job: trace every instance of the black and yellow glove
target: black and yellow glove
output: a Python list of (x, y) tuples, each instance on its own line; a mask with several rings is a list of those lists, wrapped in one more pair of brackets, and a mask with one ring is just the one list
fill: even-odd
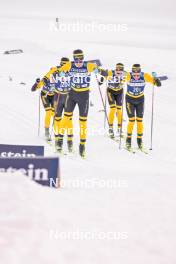
[(32, 86), (31, 91), (36, 91), (37, 89), (38, 83), (40, 82), (40, 78), (37, 78), (35, 84)]
[(156, 77), (154, 77), (154, 85), (157, 85), (155, 86), (160, 87), (162, 85), (160, 79)]

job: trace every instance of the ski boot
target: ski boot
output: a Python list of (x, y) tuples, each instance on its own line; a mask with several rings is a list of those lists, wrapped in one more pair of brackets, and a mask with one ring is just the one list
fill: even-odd
[(55, 141), (55, 147), (57, 152), (62, 153), (63, 143), (63, 139), (58, 139), (60, 140)]
[(142, 138), (137, 138), (137, 142), (138, 146), (139, 149), (143, 149), (143, 145)]
[(122, 138), (125, 138), (123, 131), (122, 132), (121, 128), (118, 128), (117, 131), (118, 136)]
[(137, 138), (138, 149), (139, 148), (141, 150), (145, 149), (144, 148), (142, 140), (142, 138)]
[(47, 141), (51, 141), (51, 137), (49, 132), (49, 128), (45, 128), (45, 140)]
[(114, 133), (113, 128), (109, 128), (109, 137), (112, 139), (114, 139), (115, 135), (114, 137)]
[(131, 138), (127, 137), (126, 140), (126, 145), (125, 149), (131, 153), (135, 154), (135, 150), (131, 147)]
[(80, 144), (79, 147), (79, 153), (82, 158), (85, 158), (85, 145), (84, 144)]
[(73, 141), (72, 140), (68, 140), (67, 143), (68, 151), (69, 153), (73, 153)]
[(131, 138), (127, 137), (126, 142), (126, 148), (127, 150), (131, 150)]
[(143, 143), (142, 138), (137, 138), (137, 142), (139, 150), (142, 152), (146, 154), (148, 154), (148, 152), (144, 147)]

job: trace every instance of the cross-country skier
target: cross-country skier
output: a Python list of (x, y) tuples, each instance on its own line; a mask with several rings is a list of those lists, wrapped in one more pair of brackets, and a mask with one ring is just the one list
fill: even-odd
[[(76, 105), (78, 105), (79, 111), (80, 132), (80, 136), (79, 153), (81, 157), (85, 157), (85, 146), (87, 135), (87, 119), (89, 107), (89, 93), (90, 87), (91, 73), (94, 72), (95, 74), (104, 72), (100, 69), (99, 69), (97, 65), (84, 60), (84, 55), (82, 50), (78, 49), (73, 52), (73, 61), (67, 63), (61, 68), (62, 74), (69, 73), (71, 86), (71, 90), (67, 98), (67, 100), (63, 119), (59, 136), (58, 144), (60, 153), (62, 151), (64, 130), (68, 132), (70, 121), (72, 118), (74, 109)], [(70, 132), (70, 139), (72, 135)]]
[(117, 119), (118, 126), (117, 129), (119, 135), (121, 131), (122, 121), (122, 112), (123, 94), (124, 82), (123, 82), (125, 74), (124, 70), (124, 66), (122, 63), (118, 63), (116, 64), (116, 68), (117, 69), (108, 71), (107, 84), (107, 96), (110, 109), (108, 117), (109, 129), (109, 136), (112, 138), (114, 138), (114, 131), (113, 127), (114, 123), (114, 118), (116, 115)]
[[(64, 77), (60, 76), (60, 73), (59, 68), (61, 67), (58, 67), (57, 70), (52, 73), (50, 77), (52, 83), (55, 83), (55, 91), (54, 100), (55, 112), (55, 116), (54, 120), (55, 120), (54, 126), (55, 136), (55, 145), (57, 151), (58, 149), (58, 135), (61, 123), (62, 117), (66, 104), (68, 94), (70, 91), (70, 78), (66, 72)], [(72, 152), (73, 150), (73, 140), (72, 142), (73, 128), (72, 120), (71, 118), (68, 125), (69, 129), (69, 133), (67, 133), (67, 144), (69, 152)], [(68, 58), (62, 58), (60, 66), (61, 65), (62, 67), (66, 62), (70, 62)]]
[(126, 148), (129, 150), (131, 149), (131, 141), (133, 129), (136, 120), (137, 122), (137, 142), (139, 149), (143, 149), (143, 143), (142, 139), (143, 133), (143, 126), (144, 104), (144, 90), (146, 83), (150, 83), (157, 86), (161, 86), (161, 82), (158, 78), (154, 77), (147, 73), (142, 72), (140, 64), (134, 64), (132, 67), (132, 72), (128, 73), (127, 72), (126, 79), (127, 84), (126, 101), (126, 109), (129, 120), (127, 128)]
[(42, 89), (41, 92), (41, 98), (43, 105), (43, 106), (45, 110), (45, 119), (44, 123), (45, 131), (45, 138), (48, 142), (49, 141), (51, 140), (50, 135), (49, 129), (50, 127), (51, 121), (54, 116), (54, 93), (53, 88), (49, 85), (44, 84), (40, 79), (41, 78), (37, 78), (35, 84), (32, 86), (31, 91), (35, 91), (38, 89)]
[[(57, 135), (58, 127), (60, 120), (60, 115), (62, 115), (63, 108), (65, 103), (66, 97), (69, 89), (67, 84), (63, 84), (63, 82), (59, 80), (59, 78), (56, 80), (55, 76), (51, 76), (50, 72), (54, 72), (58, 71), (59, 67), (63, 66), (66, 62), (70, 61), (68, 60), (70, 59), (63, 57), (60, 62), (60, 66), (57, 66), (50, 69), (50, 70), (41, 80), (38, 78), (35, 83), (32, 87), (31, 91), (35, 91), (42, 88), (41, 95), (42, 102), (45, 110), (45, 136), (46, 140), (51, 140), (49, 130), (51, 122), (51, 119), (54, 118), (54, 130), (57, 138)], [(53, 120), (52, 123), (53, 125)]]

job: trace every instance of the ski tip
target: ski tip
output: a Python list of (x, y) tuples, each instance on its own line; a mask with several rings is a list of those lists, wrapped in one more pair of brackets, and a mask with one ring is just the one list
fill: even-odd
[(149, 152), (145, 149), (143, 149), (139, 148), (137, 149), (145, 154), (149, 154)]
[(125, 150), (133, 154), (135, 154), (137, 152), (131, 148), (124, 148)]
[(86, 159), (86, 155), (84, 153), (83, 155), (79, 154), (80, 158), (84, 160)]

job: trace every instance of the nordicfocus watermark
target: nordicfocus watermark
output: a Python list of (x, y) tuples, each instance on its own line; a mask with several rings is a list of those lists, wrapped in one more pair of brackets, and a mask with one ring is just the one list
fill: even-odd
[(72, 231), (63, 231), (55, 230), (51, 229), (50, 231), (49, 229), (49, 239), (58, 240), (80, 240), (85, 241), (90, 240), (88, 241), (99, 240), (124, 240), (128, 239), (128, 233), (123, 231), (124, 232), (116, 231), (109, 231), (105, 232), (101, 231), (82, 231), (78, 230)]
[[(86, 134), (88, 137), (103, 136), (107, 136), (107, 130), (104, 128), (100, 127), (96, 127), (92, 126), (93, 127), (84, 128), (83, 124), (82, 126), (81, 124), (80, 127), (66, 128), (62, 128), (58, 129), (58, 133), (63, 134), (67, 133), (68, 135), (71, 134), (75, 134), (73, 135), (77, 136), (81, 135), (82, 136)], [(121, 140), (120, 139), (120, 135), (118, 133), (117, 135), (117, 141)], [(100, 111), (104, 112), (104, 111), (102, 108)]]
[(60, 186), (61, 188), (74, 189), (90, 189), (88, 190), (95, 189), (117, 189), (124, 189), (128, 188), (128, 181), (125, 179), (107, 179), (95, 178), (95, 177), (91, 179), (67, 179), (63, 180), (63, 178), (60, 182)]
[(83, 22), (85, 21), (76, 20), (69, 22), (63, 21), (62, 19), (56, 18), (56, 22), (52, 21), (50, 23), (50, 30), (54, 31), (65, 32), (75, 32), (73, 33), (82, 32), (91, 33), (91, 32), (95, 33), (98, 32), (102, 33), (102, 32), (106, 33), (107, 32), (126, 32), (128, 29), (128, 25), (124, 23), (101, 23), (97, 21)]

